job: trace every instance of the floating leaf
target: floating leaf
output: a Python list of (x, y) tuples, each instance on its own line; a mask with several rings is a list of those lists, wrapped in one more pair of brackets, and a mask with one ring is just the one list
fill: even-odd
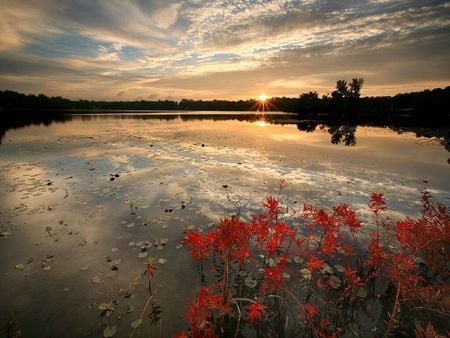
[(52, 266), (50, 265), (45, 265), (44, 268), (45, 271), (50, 271), (52, 268)]
[(138, 319), (134, 321), (133, 321), (130, 326), (134, 329), (135, 329), (142, 325), (142, 319)]
[(134, 241), (130, 241), (128, 244), (129, 247), (131, 247), (135, 245), (135, 242)]
[(104, 329), (103, 333), (103, 337), (107, 338), (112, 337), (117, 333), (117, 325), (109, 326), (109, 325)]
[(342, 273), (344, 273), (345, 269), (342, 265), (335, 265), (336, 270)]
[(115, 247), (110, 250), (113, 252), (117, 252), (119, 249), (116, 247)]
[(322, 267), (321, 272), (323, 274), (328, 274), (332, 275), (334, 272), (332, 268), (328, 264), (324, 263)]
[(158, 261), (159, 264), (164, 264), (168, 261), (167, 260), (163, 258), (159, 258)]
[(361, 287), (360, 286), (356, 295), (357, 297), (362, 298), (366, 298), (368, 294), (368, 292), (367, 288)]
[(304, 268), (305, 269), (301, 269), (300, 272), (302, 275), (303, 279), (307, 280), (311, 280), (312, 276), (312, 274), (311, 270)]
[(1, 233), (0, 232), (0, 237), (4, 237), (6, 238), (12, 234), (12, 231), (5, 231)]
[(94, 276), (91, 280), (91, 282), (95, 284), (100, 284), (104, 282), (102, 281), (104, 281), (102, 277), (98, 276)]
[(114, 259), (116, 260), (112, 260), (109, 264), (109, 266), (114, 266), (121, 265), (119, 264), (123, 261), (120, 259)]
[(15, 269), (17, 269), (21, 271), (25, 269), (25, 268), (24, 264), (17, 264), (16, 266), (15, 264)]
[(99, 309), (103, 311), (109, 309), (109, 304), (107, 303), (102, 303), (98, 306), (98, 310)]
[(293, 262), (298, 264), (302, 262), (302, 258), (298, 256), (295, 256), (292, 258)]
[(134, 311), (134, 309), (135, 309), (133, 305), (129, 303), (127, 303), (127, 312), (125, 313), (130, 313)]
[(144, 258), (149, 254), (146, 252), (140, 252), (138, 255), (139, 258)]
[(255, 288), (257, 285), (257, 281), (255, 280), (250, 276), (246, 278), (245, 277), (244, 282), (245, 286), (249, 288)]
[(276, 267), (276, 262), (273, 258), (269, 258), (267, 261), (267, 263), (269, 266), (270, 267)]
[(282, 274), (285, 279), (290, 279), (291, 277), (291, 275), (289, 273), (285, 272), (282, 273)]
[(81, 271), (85, 271), (89, 269), (90, 267), (87, 265), (85, 265), (80, 268)]

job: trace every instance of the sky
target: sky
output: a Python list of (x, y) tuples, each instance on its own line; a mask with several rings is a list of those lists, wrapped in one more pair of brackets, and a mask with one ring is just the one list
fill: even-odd
[(321, 95), (331, 93), (338, 79), (365, 78), (362, 96), (388, 95), (450, 85), (450, 1), (423, 0), (178, 0), (0, 0), (0, 89), (78, 99), (116, 100), (197, 99), (253, 99), (261, 94), (295, 97), (305, 92), (316, 91)]

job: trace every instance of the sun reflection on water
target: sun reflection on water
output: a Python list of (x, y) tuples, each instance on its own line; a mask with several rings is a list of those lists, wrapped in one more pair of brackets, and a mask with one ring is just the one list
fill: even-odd
[(260, 127), (266, 127), (268, 124), (266, 121), (262, 120), (259, 120), (255, 123)]

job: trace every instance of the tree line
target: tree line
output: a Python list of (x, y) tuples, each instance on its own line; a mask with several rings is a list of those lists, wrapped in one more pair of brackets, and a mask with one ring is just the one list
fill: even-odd
[[(348, 82), (344, 80), (337, 81), (335, 90), (329, 95), (320, 96), (315, 90), (307, 93), (303, 93), (297, 97), (274, 97), (269, 100), (271, 109), (288, 112), (295, 112), (311, 114), (320, 113), (338, 113), (377, 112), (392, 112), (403, 113), (432, 112), (445, 117), (450, 111), (450, 87), (400, 94), (393, 96), (361, 97), (361, 89), (364, 83), (364, 79), (356, 78)], [(0, 109), (25, 109), (34, 110), (38, 109), (59, 110), (71, 109), (76, 110), (200, 110), (215, 111), (219, 110), (238, 111), (252, 111), (263, 110), (257, 99), (232, 101), (222, 100), (202, 100), (182, 99), (181, 101), (167, 100), (149, 101), (145, 100), (131, 101), (108, 101), (72, 100), (61, 97), (49, 97), (43, 94), (36, 95), (26, 94), (6, 90), (0, 92)]]

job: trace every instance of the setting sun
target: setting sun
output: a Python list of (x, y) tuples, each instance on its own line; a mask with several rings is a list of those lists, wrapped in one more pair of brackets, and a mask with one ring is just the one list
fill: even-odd
[(258, 100), (263, 102), (267, 100), (269, 97), (265, 94), (264, 93), (258, 96)]

